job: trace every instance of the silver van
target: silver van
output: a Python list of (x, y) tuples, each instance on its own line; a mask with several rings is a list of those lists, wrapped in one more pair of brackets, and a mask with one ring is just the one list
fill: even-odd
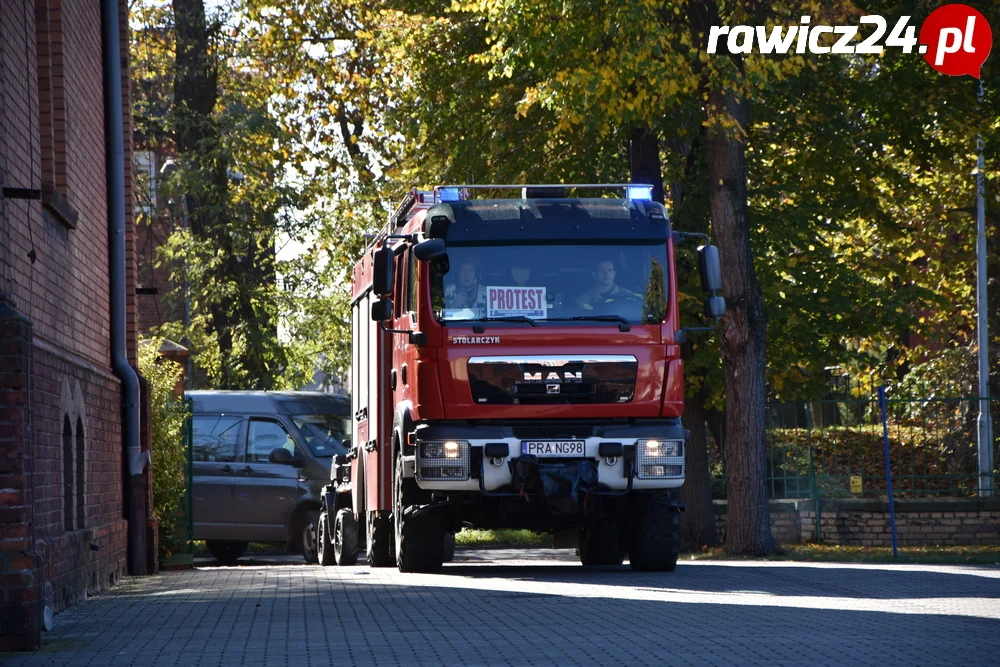
[(190, 391), (185, 395), (192, 400), (192, 444), (193, 538), (206, 541), (209, 552), (220, 562), (233, 563), (244, 554), (250, 542), (287, 543), (290, 552), (301, 552), (308, 564), (318, 562), (316, 536), (322, 487), (329, 482), (332, 456), (346, 453), (351, 426), (349, 397), (316, 392)]

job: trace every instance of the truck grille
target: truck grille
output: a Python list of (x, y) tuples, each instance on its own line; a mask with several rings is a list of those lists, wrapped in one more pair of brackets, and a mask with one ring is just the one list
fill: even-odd
[(637, 362), (634, 356), (628, 355), (528, 355), (521, 357), (471, 357), (467, 365), (471, 392), (476, 404), (494, 405), (617, 404), (630, 402), (634, 396), (637, 373)]

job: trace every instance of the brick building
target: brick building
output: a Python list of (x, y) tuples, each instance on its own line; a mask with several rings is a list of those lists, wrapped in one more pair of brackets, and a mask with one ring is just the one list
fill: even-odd
[(135, 366), (137, 347), (131, 129), (127, 58), (127, 2), (120, 0), (3, 0), (0, 4), (0, 232), (0, 632), (0, 648), (30, 648), (39, 644), (41, 629), (53, 613), (109, 585), (126, 573), (144, 573), (147, 564), (148, 468), (141, 446)]

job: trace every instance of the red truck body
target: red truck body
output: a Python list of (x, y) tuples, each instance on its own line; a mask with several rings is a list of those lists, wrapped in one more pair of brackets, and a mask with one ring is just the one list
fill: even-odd
[(396, 564), (403, 570), (434, 570), (443, 560), (440, 542), (463, 526), (522, 527), (577, 536), (583, 563), (621, 562), (625, 555), (639, 569), (671, 569), (676, 559), (677, 489), (684, 480), (683, 369), (674, 240), (665, 208), (642, 197), (577, 199), (522, 193), (521, 199), (464, 199), (466, 189), (411, 192), (353, 269), (352, 332), (354, 353), (351, 378), (354, 420), (350, 494), (353, 513), (365, 530), (372, 565)]

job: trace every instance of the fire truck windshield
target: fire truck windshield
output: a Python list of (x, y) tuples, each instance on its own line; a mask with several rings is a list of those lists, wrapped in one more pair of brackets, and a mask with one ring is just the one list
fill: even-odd
[(512, 321), (573, 321), (581, 324), (614, 323), (623, 319), (633, 324), (650, 324), (663, 322), (668, 300), (666, 276), (666, 247), (663, 241), (645, 243), (632, 241), (628, 244), (602, 244), (466, 245), (448, 244), (449, 270), (446, 274), (431, 270), (431, 291), (433, 308), (439, 322), (508, 319)]

